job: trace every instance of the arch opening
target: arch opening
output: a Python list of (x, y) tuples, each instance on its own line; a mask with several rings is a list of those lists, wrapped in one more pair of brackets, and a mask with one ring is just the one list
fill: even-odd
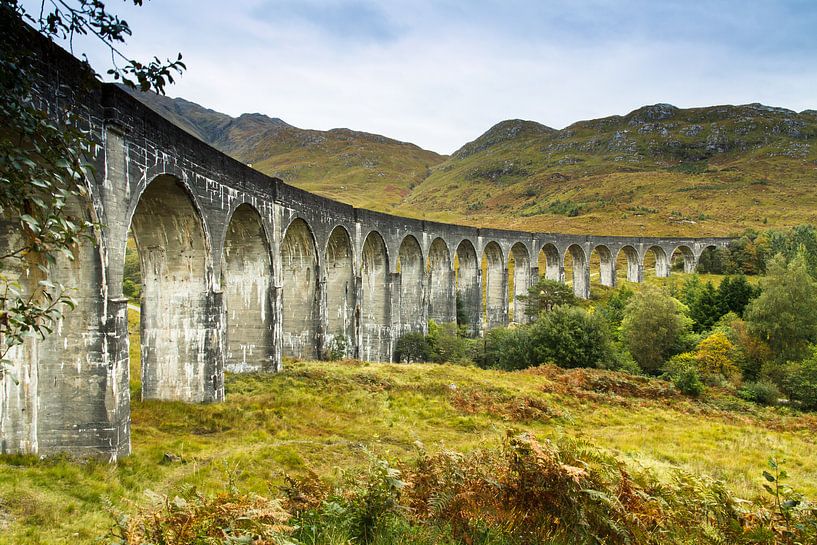
[(336, 227), (332, 232), (328, 241), (325, 254), (324, 267), (326, 274), (325, 288), (327, 327), (325, 334), (325, 347), (335, 355), (343, 357), (348, 357), (355, 354), (355, 327), (354, 314), (356, 293), (353, 265), (354, 260), (351, 240), (347, 231), (342, 227)]
[(703, 274), (724, 274), (727, 269), (723, 257), (723, 253), (721, 249), (713, 245), (710, 245), (703, 248), (697, 260), (696, 267), (696, 271)]
[(591, 277), (595, 275), (593, 270), (598, 270), (598, 280), (602, 286), (613, 287), (616, 285), (616, 267), (610, 249), (604, 245), (598, 245), (592, 250), (590, 259)]
[(669, 258), (663, 248), (657, 245), (649, 247), (645, 253), (642, 266), (644, 271), (650, 271), (656, 278), (666, 278), (670, 276), (670, 265)]
[(248, 204), (242, 204), (234, 211), (227, 228), (222, 255), (222, 285), (224, 296), (224, 309), (226, 320), (226, 340), (225, 369), (232, 372), (274, 371), (276, 367), (273, 339), (273, 315), (270, 297), (272, 269), (269, 247), (260, 214)]
[(539, 252), (538, 257), (539, 277), (544, 276), (547, 280), (562, 281), (562, 265), (559, 252), (555, 245), (548, 243), (543, 246)]
[(311, 229), (305, 221), (299, 218), (293, 221), (287, 229), (281, 247), (282, 295), (281, 293), (283, 355), (301, 359), (315, 359), (318, 355), (318, 334), (319, 330), (317, 276), (317, 258), (316, 247)]
[(479, 334), (481, 327), (482, 304), (481, 299), (479, 270), (479, 264), (474, 246), (469, 240), (463, 240), (457, 247), (455, 258), (456, 313), (457, 325), (465, 328), (469, 335), (474, 336)]
[(415, 237), (408, 235), (403, 240), (399, 249), (397, 264), (398, 268), (400, 288), (400, 300), (399, 304), (400, 328), (401, 334), (411, 332), (423, 332), (426, 328), (423, 317), (424, 277), (423, 255), (419, 244)]
[(497, 243), (492, 241), (487, 244), (482, 254), (483, 290), (483, 296), (482, 305), (484, 326), (486, 330), (506, 325), (507, 312), (506, 299), (506, 284), (505, 265), (501, 248)]
[(528, 318), (526, 312), (526, 306), (525, 301), (519, 299), (520, 296), (526, 297), (528, 294), (528, 288), (530, 285), (530, 257), (527, 249), (525, 245), (521, 243), (517, 243), (512, 246), (508, 260), (508, 281), (509, 305), (508, 318), (510, 322), (519, 323), (528, 323)]
[(372, 231), (366, 238), (363, 246), (361, 262), (361, 297), (360, 320), (361, 339), (359, 352), (361, 358), (367, 361), (391, 361), (390, 292), (388, 282), (388, 259), (386, 247), (381, 234)]
[(628, 245), (623, 247), (617, 252), (615, 265), (617, 278), (625, 278), (629, 282), (641, 282), (642, 278), (642, 270), (639, 258), (638, 253), (634, 247)]
[(448, 247), (442, 239), (437, 238), (432, 241), (430, 248), (427, 262), (428, 310), (428, 318), (438, 323), (452, 323), (456, 321), (456, 309), (454, 297), (454, 285), (452, 264)]
[(160, 175), (151, 182), (140, 197), (132, 218), (130, 230), (138, 252), (141, 272), (140, 338), (141, 346), (141, 395), (143, 399), (202, 401), (220, 398), (223, 378), (213, 367), (215, 361), (219, 361), (220, 342), (216, 334), (219, 328), (220, 314), (215, 312), (214, 303), (208, 294), (209, 250), (203, 223), (188, 192), (176, 178), (168, 175)]
[(680, 245), (674, 249), (670, 258), (671, 269), (675, 271), (683, 272), (687, 274), (695, 273), (696, 261), (692, 249), (685, 245)]

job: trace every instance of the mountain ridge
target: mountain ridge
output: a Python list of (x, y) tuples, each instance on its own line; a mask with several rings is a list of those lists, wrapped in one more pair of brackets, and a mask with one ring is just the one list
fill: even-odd
[(683, 108), (664, 103), (645, 105), (626, 114), (579, 121), (559, 130), (534, 121), (515, 119), (501, 121), (447, 157), (385, 136), (343, 128), (322, 131), (297, 128), (278, 118), (252, 112), (234, 118), (185, 100), (131, 92), (150, 107), (209, 144), (267, 174), (281, 178), (288, 183), (355, 206), (412, 217), (470, 225), (572, 233), (597, 232), (601, 224), (608, 234), (702, 236), (724, 236), (746, 229), (817, 221), (813, 210), (817, 209), (817, 110), (796, 111), (757, 103)]

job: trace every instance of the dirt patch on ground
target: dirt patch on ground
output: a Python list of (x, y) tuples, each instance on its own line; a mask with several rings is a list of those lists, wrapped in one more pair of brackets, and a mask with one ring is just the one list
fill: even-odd
[(460, 388), (452, 385), (448, 397), (451, 404), (455, 409), (465, 414), (487, 414), (500, 417), (504, 420), (518, 422), (542, 421), (562, 416), (562, 412), (557, 408), (538, 398), (527, 396), (516, 396), (494, 389), (468, 388)]
[(545, 377), (549, 380), (541, 389), (548, 393), (565, 394), (584, 399), (589, 399), (595, 401), (608, 401), (617, 397), (623, 400), (630, 398), (657, 400), (680, 399), (684, 397), (670, 382), (615, 372), (593, 369), (565, 369), (552, 365), (545, 365), (528, 369), (522, 372)]

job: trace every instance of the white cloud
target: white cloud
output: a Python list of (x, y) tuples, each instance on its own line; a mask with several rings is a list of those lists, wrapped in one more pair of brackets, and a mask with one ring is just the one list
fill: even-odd
[[(127, 53), (137, 57), (183, 53), (190, 69), (168, 93), (232, 115), (258, 111), (306, 128), (350, 127), (413, 142), (438, 152), (449, 153), (504, 118), (528, 118), (559, 128), (578, 120), (625, 113), (647, 103), (668, 102), (684, 107), (728, 103), (760, 102), (797, 109), (815, 108), (813, 89), (817, 88), (817, 71), (810, 55), (770, 47), (745, 54), (726, 38), (707, 40), (689, 36), (689, 21), (679, 21), (679, 36), (655, 34), (648, 20), (633, 21), (633, 30), (606, 27), (603, 20), (577, 28), (540, 9), (541, 33), (535, 22), (503, 15), (495, 5), (484, 14), (477, 3), (472, 12), (457, 6), (440, 7), (426, 2), (396, 3), (358, 9), (366, 15), (361, 23), (377, 26), (371, 34), (382, 39), (355, 39), (342, 33), (356, 30), (354, 21), (330, 25), (325, 18), (312, 21), (301, 12), (294, 17), (264, 1), (238, 0), (229, 4), (186, 1), (147, 4), (139, 10), (129, 8), (125, 14), (135, 30)], [(575, 16), (583, 22), (592, 21), (593, 9), (586, 9)], [(609, 3), (595, 2), (589, 8), (612, 10)], [(271, 18), (258, 17), (259, 10), (270, 9)], [(333, 13), (342, 8), (342, 3), (332, 2)], [(752, 28), (761, 23), (750, 17)], [(672, 23), (661, 21), (661, 30)]]

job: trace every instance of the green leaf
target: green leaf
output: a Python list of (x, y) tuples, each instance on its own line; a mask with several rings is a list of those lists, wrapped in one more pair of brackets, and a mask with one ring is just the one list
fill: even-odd
[(774, 476), (772, 476), (769, 472), (765, 471), (763, 471), (763, 475), (765, 479), (769, 482), (775, 482), (776, 480)]

